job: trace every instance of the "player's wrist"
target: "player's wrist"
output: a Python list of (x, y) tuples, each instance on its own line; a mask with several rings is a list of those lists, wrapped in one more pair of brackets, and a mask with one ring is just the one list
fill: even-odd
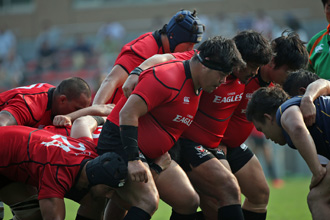
[(137, 67), (133, 69), (130, 73), (130, 75), (135, 75), (140, 76), (141, 72), (143, 72), (143, 70), (139, 67)]
[(138, 127), (129, 125), (120, 125), (120, 132), (122, 143), (123, 146), (127, 156), (128, 161), (140, 160), (139, 155), (139, 151), (137, 138), (138, 134)]

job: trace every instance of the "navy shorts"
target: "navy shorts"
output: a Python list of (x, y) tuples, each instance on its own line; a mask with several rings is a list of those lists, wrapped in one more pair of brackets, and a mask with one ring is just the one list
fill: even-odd
[(179, 163), (183, 170), (187, 172), (192, 170), (191, 167), (196, 167), (205, 162), (213, 158), (221, 159), (225, 159), (225, 155), (223, 151), (216, 148), (213, 149), (207, 148), (195, 142), (188, 139), (183, 139), (182, 137), (179, 141), (180, 147), (181, 148), (180, 153), (180, 159)]
[(227, 148), (227, 160), (231, 168), (233, 174), (234, 173), (235, 173), (241, 169), (244, 165), (248, 163), (248, 161), (252, 158), (254, 154), (253, 153), (248, 147), (247, 145), (243, 143), (243, 144), (238, 147), (234, 148)]

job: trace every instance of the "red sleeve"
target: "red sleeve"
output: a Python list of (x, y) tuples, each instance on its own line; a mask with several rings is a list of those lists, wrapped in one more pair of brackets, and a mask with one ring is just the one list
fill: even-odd
[(154, 108), (165, 102), (170, 98), (172, 94), (170, 89), (166, 87), (157, 80), (155, 78), (152, 73), (153, 69), (151, 68), (146, 71), (142, 76), (141, 74), (140, 80), (133, 92), (132, 94), (134, 94), (138, 95), (142, 98), (143, 98), (146, 103), (148, 107), (148, 111), (150, 111)]

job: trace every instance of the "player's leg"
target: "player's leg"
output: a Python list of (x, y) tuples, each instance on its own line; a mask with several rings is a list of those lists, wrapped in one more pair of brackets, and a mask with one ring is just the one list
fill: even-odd
[(307, 199), (309, 208), (312, 214), (313, 219), (316, 220), (324, 220), (329, 218), (330, 214), (330, 187), (329, 189), (330, 181), (330, 163), (328, 163), (326, 167), (327, 171), (326, 175), (320, 183), (316, 187), (312, 188), (308, 195)]
[(118, 193), (114, 193), (110, 200), (109, 200), (105, 209), (104, 218), (104, 220), (122, 220), (125, 216), (127, 213), (127, 209), (128, 211), (130, 207), (131, 206), (127, 203), (116, 194)]
[(172, 211), (171, 220), (182, 219), (180, 220), (189, 219), (195, 219), (195, 214), (197, 209), (199, 205), (199, 197), (197, 193), (194, 189), (189, 180), (187, 176), (180, 166), (173, 160), (172, 160), (169, 167), (160, 173), (155, 179), (156, 185), (160, 195), (161, 199), (172, 207)]
[[(182, 140), (181, 142), (182, 161), (182, 165), (188, 176), (191, 182), (198, 192), (216, 199), (216, 206), (213, 207), (213, 212), (217, 213), (217, 215), (208, 211), (204, 213), (204, 216), (218, 216), (219, 219), (243, 219), (242, 210), (241, 211), (240, 191), (238, 183), (235, 177), (219, 160), (220, 157), (224, 157), (223, 152), (216, 149), (207, 149), (197, 143), (187, 140)], [(206, 207), (209, 205), (207, 204), (201, 204), (201, 207)]]
[(42, 218), (37, 197), (37, 188), (21, 183), (17, 182), (13, 182), (2, 186), (0, 190), (0, 199), (10, 207), (13, 212), (14, 219), (35, 220), (42, 219)]
[(261, 166), (257, 158), (249, 149), (245, 144), (244, 144), (239, 147), (235, 148), (228, 148), (227, 154), (227, 158), (232, 170), (238, 181), (242, 192), (246, 196), (242, 207), (245, 219), (245, 220), (254, 219), (254, 220), (265, 219), (266, 217), (267, 208), (269, 196), (269, 188)]
[[(159, 196), (156, 186), (151, 173), (149, 169), (147, 171), (148, 179), (148, 183), (142, 182), (133, 182), (129, 177), (124, 187), (115, 190), (120, 197), (122, 199), (131, 205), (131, 207), (128, 211), (126, 216), (125, 216), (124, 220), (147, 220), (151, 218), (151, 217), (158, 208)], [(147, 166), (149, 164), (143, 163)]]

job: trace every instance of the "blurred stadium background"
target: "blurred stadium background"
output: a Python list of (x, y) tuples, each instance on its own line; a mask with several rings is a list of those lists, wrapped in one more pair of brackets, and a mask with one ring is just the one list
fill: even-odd
[[(0, 92), (17, 86), (31, 84), (37, 82), (45, 82), (57, 85), (62, 79), (72, 76), (79, 76), (88, 81), (93, 91), (96, 91), (101, 81), (111, 68), (121, 46), (143, 33), (160, 29), (179, 9), (197, 10), (199, 17), (206, 26), (206, 34), (204, 39), (212, 35), (221, 35), (232, 38), (238, 30), (251, 28), (258, 17), (262, 15), (268, 19), (268, 25), (263, 33), (270, 38), (278, 37), (284, 29), (296, 31), (304, 41), (308, 41), (312, 36), (327, 26), (321, 0), (314, 1), (306, 0), (297, 1), (293, 0), (279, 0), (275, 1), (255, 0), (136, 0), (0, 0)], [(275, 168), (280, 178), (297, 177), (309, 178), (310, 174), (308, 168), (297, 152), (285, 147), (272, 147)], [(259, 158), (263, 166), (266, 164), (262, 154)], [(267, 169), (263, 169), (268, 177)]]

